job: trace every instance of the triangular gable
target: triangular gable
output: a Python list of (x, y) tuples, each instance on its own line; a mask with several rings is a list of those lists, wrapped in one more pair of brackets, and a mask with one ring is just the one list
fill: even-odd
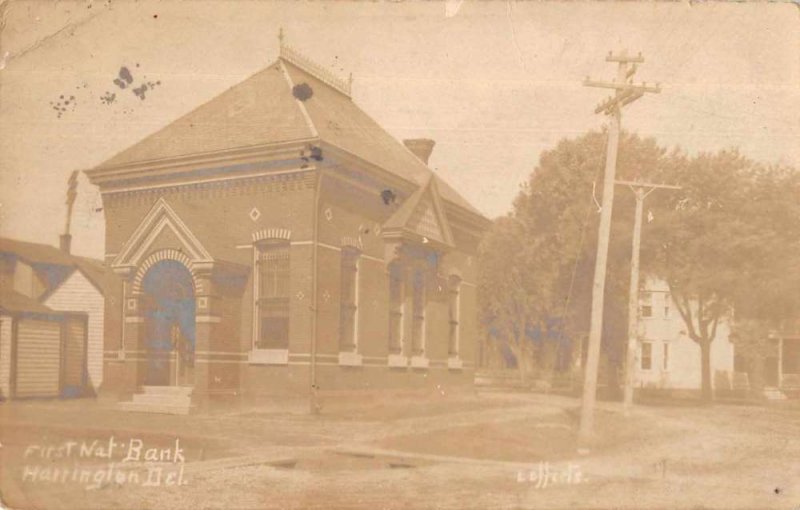
[(393, 232), (402, 231), (409, 233), (450, 246), (454, 245), (451, 231), (445, 214), (435, 177), (431, 176), (425, 185), (421, 187), (405, 201), (397, 211), (384, 223), (383, 231), (390, 234)]
[(111, 265), (121, 267), (138, 265), (147, 254), (150, 247), (159, 237), (162, 232), (166, 229), (179, 240), (187, 256), (194, 262), (212, 262), (213, 258), (177, 214), (162, 197), (157, 201), (125, 244), (122, 250)]

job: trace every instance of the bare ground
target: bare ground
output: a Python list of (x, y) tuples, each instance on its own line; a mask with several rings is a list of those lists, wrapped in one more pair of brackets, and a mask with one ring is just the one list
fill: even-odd
[[(91, 402), (13, 402), (0, 405), (0, 489), (6, 504), (14, 508), (436, 508), (763, 508), (790, 509), (800, 507), (800, 407), (794, 401), (773, 406), (637, 407), (630, 417), (623, 416), (619, 404), (600, 404), (597, 416), (597, 439), (589, 454), (578, 455), (575, 444), (578, 400), (547, 395), (489, 394), (474, 396), (439, 396), (422, 401), (397, 400), (336, 408), (316, 417), (298, 413), (266, 413), (254, 408), (204, 416), (132, 415)], [(179, 437), (186, 454), (184, 485), (143, 487), (141, 483), (84, 483), (23, 480), (24, 465), (46, 462), (24, 454), (29, 445), (58, 445), (70, 440), (107, 442), (112, 436), (123, 446), (138, 438), (148, 447), (169, 448)], [(91, 466), (96, 470), (126, 457), (126, 446), (118, 447), (112, 459), (49, 459), (53, 466)]]

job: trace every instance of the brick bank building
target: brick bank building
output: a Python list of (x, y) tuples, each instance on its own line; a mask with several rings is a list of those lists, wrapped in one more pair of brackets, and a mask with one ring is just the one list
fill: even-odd
[(121, 299), (107, 300), (104, 354), (104, 391), (138, 403), (168, 387), (198, 403), (217, 396), (307, 395), (314, 384), (322, 392), (380, 389), (420, 389), (469, 385), (473, 379), (477, 340), (476, 288), (477, 246), (489, 222), (426, 165), (434, 142), (422, 139), (399, 143), (352, 102), (349, 80), (342, 80), (281, 43), (278, 61), (87, 173), (101, 191), (106, 218), (106, 261), (123, 280)]

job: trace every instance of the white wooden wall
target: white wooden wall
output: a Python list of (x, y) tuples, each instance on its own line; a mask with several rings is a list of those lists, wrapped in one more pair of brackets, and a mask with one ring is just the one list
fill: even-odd
[(100, 386), (103, 379), (103, 345), (104, 323), (104, 297), (98, 290), (81, 272), (76, 270), (45, 301), (45, 305), (55, 310), (62, 311), (83, 312), (88, 314), (88, 365), (89, 383), (96, 391)]

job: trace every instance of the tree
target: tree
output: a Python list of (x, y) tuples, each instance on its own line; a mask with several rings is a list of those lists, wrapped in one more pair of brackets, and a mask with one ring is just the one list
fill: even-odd
[[(552, 368), (553, 352), (566, 352), (573, 348), (572, 341), (588, 328), (598, 215), (597, 193), (594, 184), (601, 181), (607, 135), (602, 132), (591, 132), (580, 137), (562, 140), (555, 148), (542, 154), (539, 163), (515, 200), (510, 215), (497, 219), (480, 248), (480, 288), (482, 321), (491, 337), (507, 343), (519, 362), (525, 365), (534, 361), (541, 367)], [(623, 358), (621, 351), (625, 337), (625, 305), (627, 297), (631, 197), (622, 195), (619, 200), (630, 207), (615, 208), (612, 231), (604, 340), (604, 350), (611, 365), (612, 385), (616, 366)], [(620, 175), (630, 175), (641, 168), (655, 165), (665, 152), (651, 139), (642, 139), (632, 134), (622, 134), (618, 164)]]
[(672, 154), (655, 175), (662, 181), (681, 184), (682, 192), (655, 196), (652, 202), (653, 214), (659, 219), (643, 232), (642, 266), (667, 282), (674, 302), (687, 328), (687, 335), (700, 346), (702, 399), (709, 401), (713, 398), (711, 382), (711, 347), (722, 319), (731, 319), (735, 307), (752, 317), (764, 316), (763, 299), (770, 295), (770, 306), (787, 303), (785, 297), (774, 292), (775, 288), (786, 289), (781, 280), (786, 277), (787, 263), (798, 256), (787, 253), (786, 247), (792, 245), (791, 237), (796, 237), (796, 225), (788, 231), (774, 228), (773, 220), (781, 214), (783, 224), (800, 219), (789, 193), (776, 189), (795, 178), (793, 173), (763, 168), (731, 149), (714, 153), (702, 153), (692, 158), (677, 152)]

